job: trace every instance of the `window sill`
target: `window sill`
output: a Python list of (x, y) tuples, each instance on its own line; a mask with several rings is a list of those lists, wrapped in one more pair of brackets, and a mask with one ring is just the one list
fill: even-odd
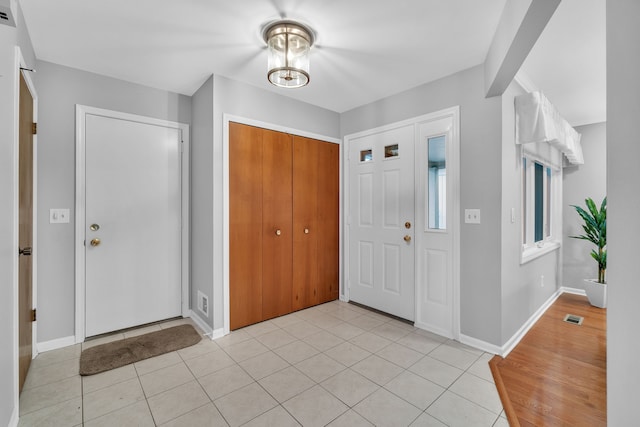
[(561, 247), (561, 243), (558, 241), (547, 241), (540, 246), (536, 246), (527, 248), (522, 251), (521, 258), (521, 265), (529, 262), (540, 257), (558, 249)]

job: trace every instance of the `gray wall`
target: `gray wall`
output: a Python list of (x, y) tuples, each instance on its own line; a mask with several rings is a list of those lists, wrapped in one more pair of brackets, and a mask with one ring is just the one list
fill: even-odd
[(461, 298), (461, 333), (495, 345), (501, 345), (500, 241), (501, 195), (501, 98), (484, 99), (484, 71), (481, 65), (341, 114), (341, 132), (342, 136), (459, 105), (461, 121), (461, 165), (461, 219), (465, 208), (481, 208), (481, 225), (461, 223), (461, 274), (460, 278)]
[(209, 325), (213, 328), (213, 311), (210, 307), (208, 319), (197, 308), (197, 292), (200, 291), (209, 296), (209, 303), (211, 304), (211, 291), (213, 280), (213, 211), (213, 75), (192, 95), (191, 157), (191, 252), (191, 298), (193, 311)]
[[(274, 93), (219, 76), (213, 76), (213, 140), (203, 141), (193, 141), (197, 147), (211, 143), (213, 156), (209, 158), (213, 162), (208, 165), (203, 160), (201, 172), (209, 168), (213, 171), (213, 253), (207, 253), (210, 249), (208, 245), (194, 245), (194, 251), (203, 251), (203, 257), (213, 263), (213, 282), (208, 285), (208, 291), (205, 283), (199, 283), (199, 287), (208, 296), (213, 312), (213, 330), (222, 328), (224, 319), (223, 294), (223, 263), (225, 262), (223, 254), (223, 169), (223, 114), (229, 114), (325, 136), (338, 138), (340, 118), (337, 113), (305, 103)], [(206, 200), (212, 195), (206, 187), (201, 187), (205, 193), (192, 193), (193, 198), (202, 198)], [(192, 175), (194, 185), (198, 186), (199, 176)], [(194, 112), (194, 116), (203, 117), (208, 113)], [(202, 179), (209, 179), (204, 173)]]
[(9, 425), (13, 416), (17, 416), (18, 407), (17, 394), (17, 362), (15, 358), (18, 329), (16, 322), (17, 295), (15, 291), (17, 276), (17, 209), (17, 196), (15, 192), (17, 184), (17, 148), (15, 143), (17, 136), (15, 126), (18, 113), (15, 109), (17, 91), (18, 71), (15, 66), (15, 47), (19, 46), (28, 67), (34, 67), (34, 57), (33, 50), (19, 4), (16, 10), (16, 28), (0, 24), (0, 95), (0, 159), (0, 200), (4, 201), (0, 205), (0, 340), (3, 344), (0, 349), (0, 425)]
[[(34, 76), (38, 89), (39, 100), (38, 205), (38, 243), (39, 247), (38, 270), (38, 343), (75, 335), (74, 315), (75, 309), (74, 259), (75, 153), (75, 105), (80, 104), (186, 123), (191, 123), (191, 101), (189, 97), (126, 82), (42, 61), (36, 63), (37, 72)], [(70, 224), (49, 224), (49, 208), (68, 208), (72, 211)]]
[(582, 134), (582, 145), (585, 161), (584, 165), (569, 166), (564, 168), (563, 191), (563, 206), (564, 210), (563, 229), (563, 286), (582, 289), (584, 279), (597, 278), (598, 271), (597, 264), (590, 255), (591, 249), (596, 247), (589, 242), (570, 238), (568, 236), (583, 234), (582, 221), (571, 205), (585, 206), (584, 200), (589, 196), (599, 205), (606, 194), (607, 177), (606, 156), (606, 122), (578, 127), (575, 129)]
[[(526, 92), (518, 83), (512, 82), (502, 96), (502, 151), (501, 156), (502, 168), (501, 187), (502, 191), (501, 212), (501, 309), (502, 316), (501, 343), (506, 343), (520, 328), (551, 296), (559, 287), (560, 279), (561, 249), (551, 252), (521, 265), (522, 200), (521, 187), (521, 149), (515, 145), (515, 114), (514, 97)], [(516, 221), (511, 223), (511, 211), (514, 207)]]
[(640, 344), (636, 327), (636, 318), (640, 301), (640, 269), (638, 239), (640, 235), (638, 183), (640, 183), (638, 121), (640, 114), (640, 51), (637, 44), (640, 39), (640, 3), (636, 0), (607, 0), (607, 144), (608, 244), (608, 285), (607, 340), (607, 403), (608, 425), (615, 427), (635, 425), (638, 420), (638, 396), (636, 391), (640, 380), (640, 365), (638, 359)]

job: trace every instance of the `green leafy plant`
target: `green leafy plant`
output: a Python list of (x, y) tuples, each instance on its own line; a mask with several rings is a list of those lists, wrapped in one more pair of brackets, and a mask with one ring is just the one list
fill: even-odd
[(572, 205), (585, 223), (582, 226), (585, 234), (578, 236), (569, 236), (572, 238), (587, 240), (595, 244), (598, 250), (592, 250), (591, 255), (598, 264), (598, 283), (606, 283), (605, 278), (605, 274), (607, 262), (606, 237), (606, 196), (603, 200), (599, 209), (591, 198), (584, 199), (588, 210), (586, 210), (576, 205)]

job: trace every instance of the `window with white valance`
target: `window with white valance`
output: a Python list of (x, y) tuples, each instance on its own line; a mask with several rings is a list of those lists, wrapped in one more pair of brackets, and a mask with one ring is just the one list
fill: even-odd
[(581, 135), (575, 131), (541, 92), (533, 92), (515, 97), (516, 125), (516, 144), (521, 146), (522, 214), (522, 250), (521, 263), (525, 263), (560, 247), (561, 238), (562, 194), (561, 196), (563, 156), (569, 164), (584, 164), (580, 140)]
[(576, 165), (584, 163), (582, 149), (580, 141), (581, 136), (560, 114), (554, 105), (540, 92), (536, 91), (515, 97), (516, 125), (516, 144), (520, 144), (528, 147), (532, 144), (543, 147), (527, 148), (531, 150), (545, 150), (546, 146), (554, 147), (564, 154), (569, 163)]

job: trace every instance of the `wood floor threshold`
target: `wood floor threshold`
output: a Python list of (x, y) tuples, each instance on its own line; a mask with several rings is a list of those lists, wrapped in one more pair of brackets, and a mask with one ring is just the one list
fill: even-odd
[[(553, 303), (506, 358), (495, 356), (488, 363), (510, 427), (555, 426), (606, 426), (606, 310), (590, 306), (585, 296), (564, 293)], [(562, 321), (568, 313), (585, 318), (581, 326)]]
[(501, 356), (495, 355), (489, 362), (490, 369), (493, 376), (494, 380), (502, 405), (510, 427), (521, 427), (515, 410), (508, 394), (499, 369), (498, 368), (498, 363), (504, 359)]

